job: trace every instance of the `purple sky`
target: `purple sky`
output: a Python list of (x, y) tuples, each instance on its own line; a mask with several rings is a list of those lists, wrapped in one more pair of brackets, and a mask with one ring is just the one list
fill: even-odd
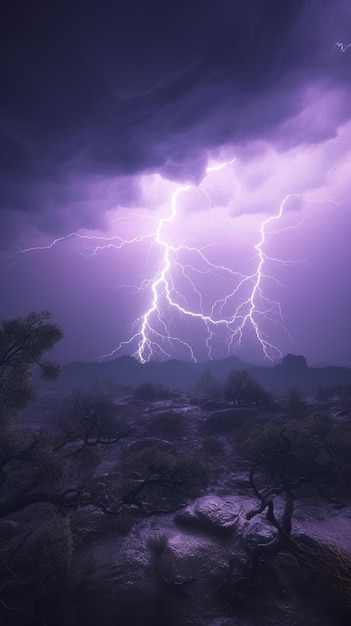
[(0, 28), (2, 102), (0, 109), (0, 318), (7, 318), (49, 308), (67, 336), (54, 353), (60, 361), (89, 360), (102, 355), (135, 354), (140, 360), (174, 358), (203, 360), (236, 354), (246, 362), (273, 362), (288, 352), (305, 355), (309, 364), (351, 365), (351, 283), (351, 6), (349, 0), (162, 0), (26, 2), (10, 2)]

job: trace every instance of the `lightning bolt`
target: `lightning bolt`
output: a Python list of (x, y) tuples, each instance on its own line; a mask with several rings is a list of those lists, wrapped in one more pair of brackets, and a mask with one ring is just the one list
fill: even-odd
[(345, 45), (341, 42), (336, 42), (334, 46), (334, 48), (338, 48), (342, 53), (345, 53), (350, 47), (351, 49), (351, 43)]
[[(108, 248), (112, 248), (119, 250), (128, 245), (144, 241), (153, 235), (142, 235), (129, 239), (124, 239), (118, 236), (111, 236), (111, 237), (92, 235), (83, 235), (79, 233), (73, 232), (67, 235), (56, 238), (49, 245), (37, 246), (21, 249), (17, 248), (18, 252), (22, 254), (23, 253), (38, 251), (46, 251), (51, 249), (61, 242), (76, 239), (86, 242), (92, 242), (91, 244), (85, 247), (86, 250), (91, 257), (101, 250), (104, 250)], [(103, 244), (98, 243), (92, 244), (94, 242), (103, 242)]]
[[(285, 206), (289, 199), (295, 197), (301, 197), (296, 194), (289, 194), (283, 200), (276, 215), (271, 216), (260, 223), (260, 239), (254, 247), (256, 252), (257, 264), (256, 269), (253, 274), (243, 277), (233, 291), (221, 301), (217, 301), (211, 310), (213, 315), (218, 307), (221, 312), (226, 304), (235, 298), (246, 283), (252, 284), (248, 297), (235, 307), (233, 315), (228, 319), (220, 319), (218, 323), (224, 323), (229, 331), (229, 344), (231, 348), (236, 345), (240, 348), (242, 344), (244, 331), (247, 326), (252, 327), (265, 358), (272, 361), (277, 357), (283, 357), (281, 350), (269, 340), (260, 325), (259, 320), (263, 318), (281, 326), (287, 335), (280, 303), (265, 297), (262, 284), (267, 276), (264, 272), (264, 266), (267, 261), (286, 263), (280, 259), (270, 257), (265, 253), (263, 248), (266, 241), (268, 225), (282, 217)], [(287, 229), (279, 229), (277, 233)], [(212, 315), (209, 321), (213, 322)], [(278, 279), (268, 277), (272, 280)]]
[[(89, 255), (94, 255), (106, 248), (120, 249), (150, 240), (149, 253), (156, 248), (159, 258), (156, 269), (150, 278), (144, 279), (140, 285), (132, 285), (137, 292), (146, 291), (150, 294), (149, 305), (141, 316), (134, 321), (129, 339), (122, 341), (110, 353), (101, 355), (99, 359), (110, 358), (122, 350), (128, 349), (142, 364), (154, 358), (163, 359), (171, 358), (181, 348), (193, 362), (197, 361), (195, 350), (188, 336), (193, 330), (187, 326), (185, 334), (179, 330), (179, 324), (195, 322), (202, 325), (208, 358), (213, 358), (213, 342), (216, 338), (226, 343), (229, 353), (242, 349), (245, 333), (251, 329), (264, 357), (271, 361), (283, 355), (280, 348), (271, 341), (264, 330), (267, 325), (277, 326), (289, 336), (285, 328), (283, 313), (279, 302), (269, 299), (265, 293), (264, 282), (268, 280), (275, 281), (282, 287), (278, 280), (265, 273), (265, 266), (270, 263), (287, 263), (280, 259), (268, 256), (265, 251), (268, 236), (281, 232), (282, 228), (268, 233), (272, 224), (282, 218), (287, 202), (296, 194), (286, 195), (275, 214), (262, 220), (259, 224), (257, 241), (253, 248), (251, 263), (254, 267), (250, 273), (233, 270), (229, 265), (212, 262), (210, 254), (211, 246), (197, 246), (185, 240), (173, 246), (166, 231), (174, 229), (179, 212), (179, 201), (194, 187), (190, 185), (179, 185), (173, 193), (166, 214), (154, 219), (157, 226), (148, 233), (129, 238), (88, 235), (74, 232), (55, 239), (49, 244), (21, 249), (19, 253), (49, 250), (67, 240), (77, 239), (85, 248)], [(210, 306), (204, 300), (204, 294), (196, 279), (215, 282), (223, 292)], [(231, 165), (232, 161), (208, 166), (207, 173), (218, 171)], [(203, 183), (197, 189), (210, 202), (211, 190)], [(181, 278), (182, 288), (177, 285)]]

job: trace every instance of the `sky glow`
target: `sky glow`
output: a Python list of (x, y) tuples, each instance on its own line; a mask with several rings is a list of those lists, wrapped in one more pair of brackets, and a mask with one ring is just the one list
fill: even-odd
[[(81, 24), (78, 13), (42, 14), (41, 23), (30, 26), (32, 18), (13, 16), (5, 43), (16, 63), (5, 71), (5, 102), (1, 120), (2, 185), (1, 190), (1, 318), (27, 314), (30, 310), (50, 309), (63, 328), (67, 339), (57, 348), (57, 358), (63, 362), (132, 355), (142, 362), (172, 358), (201, 361), (236, 354), (245, 362), (274, 363), (287, 353), (304, 354), (310, 364), (351, 365), (349, 321), (351, 313), (349, 278), (351, 259), (349, 240), (351, 221), (351, 119), (349, 78), (351, 69), (351, 11), (346, 1), (327, 2), (322, 17), (315, 2), (287, 1), (284, 6), (272, 0), (226, 3), (196, 2), (167, 3), (165, 15), (159, 3), (147, 14), (142, 3), (133, 0), (131, 8), (118, 9), (107, 1), (104, 10), (92, 1)], [(22, 35), (20, 48), (14, 48), (9, 33)], [(64, 50), (58, 42), (63, 32), (68, 43)]]

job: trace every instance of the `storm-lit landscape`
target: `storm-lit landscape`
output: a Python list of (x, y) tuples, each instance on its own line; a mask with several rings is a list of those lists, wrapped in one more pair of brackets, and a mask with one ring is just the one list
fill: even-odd
[[(348, 625), (350, 617), (351, 544), (349, 531), (351, 515), (350, 471), (351, 427), (351, 370), (347, 368), (308, 368), (304, 357), (289, 355), (273, 368), (246, 368), (237, 360), (211, 361), (194, 370), (185, 362), (154, 363), (151, 369), (126, 356), (109, 363), (111, 377), (91, 364), (66, 366), (58, 382), (56, 364), (41, 358), (41, 351), (60, 338), (61, 330), (46, 316), (33, 315), (3, 323), (1, 335), (1, 479), (0, 524), (2, 571), (1, 578), (1, 618), (4, 624), (57, 624), (72, 625), (121, 624), (283, 624)], [(251, 372), (275, 383), (275, 392), (263, 387)], [(325, 382), (326, 373), (334, 382), (307, 389), (308, 381)], [(30, 375), (34, 358), (45, 381)], [(170, 387), (155, 381), (166, 377), (174, 380)], [(304, 380), (304, 392), (291, 383)], [(33, 402), (33, 384), (38, 398)]]
[(351, 613), (351, 408), (350, 295), (351, 8), (346, 0), (278, 0), (103, 1), (19, 2), (9, 4), (1, 21), (0, 196), (0, 624), (19, 626), (196, 626), (302, 626), (347, 626)]

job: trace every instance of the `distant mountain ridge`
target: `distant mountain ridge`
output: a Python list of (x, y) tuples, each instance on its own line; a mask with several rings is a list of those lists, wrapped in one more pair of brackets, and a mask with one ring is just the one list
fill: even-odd
[(283, 390), (293, 386), (295, 386), (305, 391), (314, 390), (319, 386), (340, 385), (351, 385), (351, 369), (346, 367), (339, 366), (309, 367), (304, 357), (288, 354), (283, 358), (281, 363), (276, 365), (272, 368), (254, 367), (248, 368), (253, 377), (266, 388), (273, 391)]
[(219, 360), (211, 360), (201, 363), (186, 362), (174, 359), (162, 362), (152, 361), (142, 364), (131, 356), (122, 356), (111, 361), (96, 363), (71, 363), (64, 366), (60, 385), (74, 387), (86, 387), (98, 380), (110, 379), (119, 384), (131, 386), (138, 386), (146, 382), (151, 382), (182, 391), (187, 391), (191, 390), (205, 370), (209, 371), (218, 382), (223, 383), (230, 371), (246, 369), (260, 383), (268, 390), (275, 391), (282, 391), (292, 386), (296, 386), (306, 391), (315, 389), (319, 386), (336, 385), (351, 385), (351, 369), (346, 367), (329, 366), (323, 367), (309, 367), (304, 357), (289, 354), (282, 359), (280, 364), (265, 367), (251, 366), (244, 363), (237, 357), (233, 356)]

